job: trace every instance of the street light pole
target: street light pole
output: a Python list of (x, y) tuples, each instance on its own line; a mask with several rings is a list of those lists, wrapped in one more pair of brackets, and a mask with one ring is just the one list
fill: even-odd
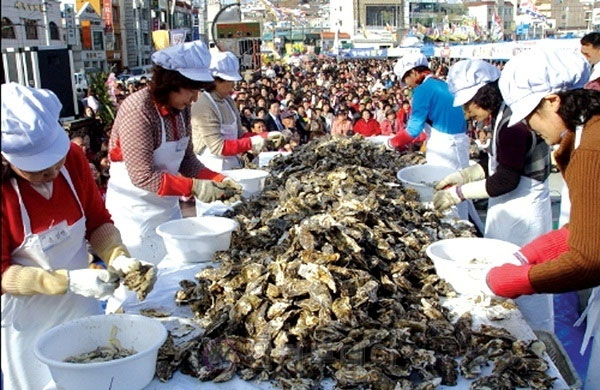
[(47, 0), (42, 0), (42, 6), (41, 10), (42, 14), (42, 22), (44, 26), (45, 33), (45, 37), (46, 45), (50, 47), (50, 28), (48, 20), (47, 9), (47, 4), (48, 6)]

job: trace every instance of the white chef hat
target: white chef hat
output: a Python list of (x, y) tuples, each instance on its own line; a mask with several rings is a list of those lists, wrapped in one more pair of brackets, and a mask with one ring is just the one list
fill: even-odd
[(166, 69), (175, 71), (192, 80), (199, 81), (214, 81), (209, 69), (211, 60), (211, 54), (203, 41), (198, 40), (191, 42), (187, 42), (179, 45), (171, 46), (153, 53), (151, 57), (154, 63)]
[(239, 60), (233, 53), (229, 52), (219, 52), (212, 55), (210, 68), (212, 72), (212, 77), (218, 77), (224, 80), (231, 81), (238, 81), (242, 79), (239, 73)]
[(453, 104), (455, 107), (464, 105), (472, 99), (480, 88), (487, 84), (495, 81), (499, 79), (501, 73), (496, 67), (485, 61), (476, 59), (470, 60), (462, 60), (453, 65), (449, 70), (447, 79), (449, 90), (454, 96), (454, 100)]
[(554, 93), (583, 87), (589, 78), (590, 74), (590, 66), (584, 57), (579, 53), (563, 49), (533, 49), (516, 56), (506, 63), (498, 84), (504, 100), (513, 112), (509, 124), (511, 126), (527, 117), (538, 105), (545, 96)]
[(396, 74), (400, 81), (402, 81), (407, 72), (418, 66), (428, 66), (428, 62), (425, 56), (421, 53), (412, 53), (404, 56), (398, 60), (394, 67), (394, 73)]
[(67, 134), (58, 121), (62, 105), (54, 93), (49, 90), (31, 88), (12, 82), (1, 86), (1, 152), (4, 158), (21, 170), (31, 172), (41, 171), (50, 167), (66, 156), (70, 143)]

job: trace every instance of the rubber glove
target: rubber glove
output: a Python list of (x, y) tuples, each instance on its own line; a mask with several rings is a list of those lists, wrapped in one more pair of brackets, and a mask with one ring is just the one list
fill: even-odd
[(456, 185), (460, 185), (476, 181), (483, 180), (485, 177), (485, 172), (482, 166), (478, 164), (463, 169), (448, 175), (438, 183), (434, 189), (441, 190), (449, 186)]
[(266, 145), (266, 141), (262, 136), (259, 135), (250, 137), (251, 144), (252, 146), (251, 151), (252, 149), (253, 154), (259, 154), (264, 149)]
[[(110, 264), (115, 270), (121, 273), (126, 274), (140, 269), (142, 265), (147, 266), (155, 267), (153, 264), (140, 260), (122, 255), (115, 258)], [(156, 268), (155, 273), (156, 275)]]
[(192, 191), (192, 195), (197, 199), (202, 202), (209, 203), (220, 199), (225, 195), (225, 191), (218, 185), (221, 184), (214, 181), (208, 180), (193, 179)]
[(92, 297), (98, 299), (105, 299), (112, 295), (114, 291), (118, 286), (119, 276), (115, 273), (106, 270), (84, 269), (68, 271), (68, 290), (76, 294), (86, 297)]
[(522, 295), (530, 295), (536, 293), (531, 285), (528, 274), (533, 265), (529, 264), (524, 265), (504, 264), (504, 265), (490, 269), (486, 278), (487, 283), (491, 291), (496, 295), (509, 298), (514, 299)]
[(392, 149), (400, 151), (406, 151), (408, 146), (416, 139), (410, 135), (406, 130), (400, 130), (394, 137), (390, 137), (386, 142), (386, 146), (388, 149)]
[(459, 187), (453, 186), (447, 189), (434, 192), (433, 203), (436, 210), (442, 211), (447, 209), (458, 204), (464, 200), (459, 196), (458, 191)]
[(565, 225), (563, 228), (549, 232), (535, 239), (521, 248), (515, 255), (522, 263), (539, 264), (555, 259), (562, 254), (569, 250), (568, 242), (569, 232)]

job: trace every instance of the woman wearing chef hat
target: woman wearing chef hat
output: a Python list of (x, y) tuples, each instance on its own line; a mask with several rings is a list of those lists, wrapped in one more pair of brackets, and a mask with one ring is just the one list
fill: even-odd
[(90, 269), (86, 241), (106, 263), (125, 273), (138, 261), (130, 258), (118, 231), (113, 224), (92, 176), (88, 162), (80, 147), (70, 143), (66, 133), (58, 121), (62, 105), (51, 91), (26, 87), (15, 83), (2, 84), (1, 126), (2, 180), (2, 319), (1, 355), (5, 389), (42, 389), (51, 379), (48, 368), (34, 357), (33, 349), (38, 336), (51, 327), (69, 320), (102, 312), (98, 299), (109, 297), (118, 285), (118, 276), (106, 270)]
[[(548, 180), (550, 169), (549, 146), (522, 121), (508, 127), (511, 116), (510, 108), (504, 103), (497, 83), (501, 73), (496, 67), (482, 60), (463, 60), (453, 65), (448, 72), (449, 91), (454, 94), (454, 106), (463, 106), (467, 118), (482, 122), (491, 118), (493, 133), (487, 166), (476, 164), (451, 174), (437, 184), (433, 200), (434, 206), (442, 211), (467, 199), (489, 199), (484, 237), (503, 240), (521, 246), (552, 229), (552, 216)], [(552, 295), (537, 295), (533, 297), (523, 297), (517, 300), (520, 309), (532, 328), (554, 332)], [(562, 235), (564, 231), (557, 231), (553, 234)]]
[(109, 155), (111, 160), (110, 175), (106, 197), (106, 205), (116, 225), (124, 234), (123, 241), (134, 256), (155, 264), (165, 256), (164, 242), (155, 232), (156, 227), (165, 222), (182, 217), (178, 201), (181, 196), (194, 196), (202, 202), (211, 202), (222, 197), (227, 183), (220, 183), (225, 177), (207, 169), (196, 158), (189, 140), (191, 131), (190, 118), (190, 106), (197, 99), (199, 91), (212, 79), (209, 69), (210, 55), (204, 43), (198, 40), (171, 47), (155, 52), (151, 57), (155, 65), (151, 85), (131, 95), (121, 104), (113, 126), (109, 146)]
[[(470, 141), (466, 133), (467, 126), (461, 108), (453, 106), (453, 95), (449, 92), (447, 83), (433, 77), (426, 58), (422, 53), (407, 55), (398, 60), (394, 68), (395, 73), (401, 82), (405, 83), (413, 89), (412, 106), (412, 112), (405, 131), (400, 132), (387, 142), (390, 147), (400, 150), (404, 150), (425, 130), (429, 135), (427, 146), (426, 159), (428, 164), (448, 167), (457, 170), (468, 166)], [(457, 205), (459, 216), (464, 220), (469, 213), (474, 221), (480, 221), (471, 202)]]
[(488, 285), (495, 294), (511, 298), (539, 293), (559, 293), (595, 287), (586, 309), (587, 325), (582, 352), (586, 348), (588, 341), (593, 337), (592, 353), (585, 388), (589, 390), (600, 388), (600, 370), (590, 367), (600, 361), (600, 248), (600, 92), (582, 89), (589, 77), (589, 65), (582, 56), (563, 50), (533, 50), (517, 56), (507, 63), (500, 78), (499, 85), (505, 102), (512, 109), (511, 125), (523, 120), (550, 145), (560, 145), (554, 156), (569, 189), (571, 204), (570, 222), (566, 227), (565, 234), (547, 233), (524, 246), (515, 256), (521, 260), (522, 265), (507, 264), (491, 269), (487, 276)]
[(245, 131), (243, 130), (238, 109), (230, 96), (235, 82), (241, 80), (238, 58), (232, 52), (215, 52), (212, 57), (210, 67), (214, 80), (201, 95), (196, 103), (192, 104), (192, 138), (194, 150), (199, 156), (200, 161), (209, 168), (219, 172), (224, 170), (240, 168), (241, 164), (236, 156), (249, 150), (258, 155), (264, 148), (267, 139), (281, 138), (281, 133), (277, 132), (264, 133), (256, 136), (240, 138)]

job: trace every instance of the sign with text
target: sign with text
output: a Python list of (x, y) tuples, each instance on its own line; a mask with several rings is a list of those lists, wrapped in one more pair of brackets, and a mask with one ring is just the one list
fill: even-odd
[(261, 38), (261, 28), (259, 22), (241, 22), (239, 23), (221, 23), (217, 24), (216, 29), (218, 39), (238, 39), (257, 38)]
[(75, 19), (75, 10), (73, 4), (63, 4), (64, 9), (65, 23), (66, 30), (67, 36), (67, 44), (72, 45), (78, 45), (77, 33), (77, 29)]
[(112, 4), (112, 0), (103, 0), (102, 16), (104, 23), (104, 31), (108, 33), (114, 32), (113, 31), (113, 25)]

